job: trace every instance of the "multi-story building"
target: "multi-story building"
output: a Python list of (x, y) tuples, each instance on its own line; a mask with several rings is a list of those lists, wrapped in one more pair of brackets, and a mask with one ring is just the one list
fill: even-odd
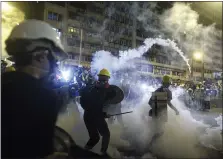
[[(92, 59), (92, 53), (102, 49), (109, 51), (115, 55), (118, 55), (118, 50), (125, 50), (136, 47), (142, 44), (144, 39), (148, 37), (148, 33), (147, 33), (141, 29), (139, 23), (129, 12), (130, 6), (134, 2), (98, 2), (47, 2), (38, 2), (34, 8), (38, 8), (38, 13), (31, 17), (43, 20), (47, 22), (53, 26), (60, 36), (66, 51), (69, 53), (69, 60), (67, 60), (67, 64), (72, 65), (78, 65), (80, 61), (82, 65), (89, 67)], [(167, 73), (175, 79), (189, 80), (188, 69), (186, 64), (180, 66), (171, 61), (165, 53), (159, 50), (159, 46), (155, 46), (150, 52), (150, 56), (144, 59), (136, 60), (138, 65), (138, 71), (143, 74), (159, 77)], [(201, 77), (201, 69), (198, 62), (194, 62), (193, 67), (193, 74), (197, 80)], [(213, 69), (212, 65), (205, 65), (205, 77), (211, 78), (212, 68)], [(219, 53), (212, 57), (215, 65), (218, 58), (219, 60)], [(222, 61), (218, 61), (218, 64), (221, 68)], [(220, 52), (223, 50), (217, 50)]]

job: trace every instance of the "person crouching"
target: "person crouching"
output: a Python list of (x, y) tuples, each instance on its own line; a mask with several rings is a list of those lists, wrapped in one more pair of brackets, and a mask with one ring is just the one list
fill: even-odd
[(85, 87), (82, 92), (81, 94), (80, 103), (84, 110), (84, 121), (89, 134), (90, 138), (85, 146), (86, 149), (91, 149), (99, 142), (100, 138), (99, 133), (102, 137), (102, 141), (101, 152), (103, 155), (107, 155), (106, 154), (110, 139), (110, 132), (107, 124), (105, 118), (109, 118), (109, 114), (108, 116), (104, 111), (103, 113), (103, 108), (114, 95), (114, 93), (110, 92), (108, 88), (109, 88), (109, 84), (108, 82), (110, 77), (110, 73), (106, 69), (102, 69), (98, 75), (98, 81), (93, 85), (89, 87)]

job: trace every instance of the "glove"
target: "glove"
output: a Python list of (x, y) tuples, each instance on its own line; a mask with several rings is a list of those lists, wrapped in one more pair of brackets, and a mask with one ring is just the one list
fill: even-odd
[(179, 111), (176, 111), (176, 115), (179, 115)]

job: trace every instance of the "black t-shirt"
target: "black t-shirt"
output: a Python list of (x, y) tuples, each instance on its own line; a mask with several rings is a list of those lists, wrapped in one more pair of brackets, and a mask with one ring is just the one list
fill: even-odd
[(47, 156), (53, 152), (53, 143), (54, 129), (57, 117), (59, 110), (59, 105), (57, 105), (56, 99), (53, 93), (43, 87), (40, 81), (27, 74), (20, 72), (11, 72), (7, 73), (4, 73), (1, 78), (2, 84), (1, 110), (2, 114), (1, 123), (2, 121), (2, 146), (1, 144), (2, 149), (1, 153), (3, 158), (37, 158)]
[(111, 92), (109, 88), (99, 88), (94, 85), (93, 85), (85, 87), (81, 92), (81, 95), (80, 102), (83, 109), (87, 112), (91, 114), (99, 115), (103, 113), (103, 107), (104, 107), (106, 102), (112, 97), (113, 97), (113, 92)]

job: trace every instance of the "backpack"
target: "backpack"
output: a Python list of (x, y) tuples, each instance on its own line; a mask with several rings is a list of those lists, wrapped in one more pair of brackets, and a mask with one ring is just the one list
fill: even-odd
[(156, 117), (160, 118), (160, 117), (164, 119), (162, 120), (167, 120), (167, 116), (162, 114), (165, 113), (164, 114), (167, 112), (167, 106), (168, 96), (166, 90), (161, 87), (162, 88), (157, 89), (156, 91), (152, 93), (152, 96), (149, 101), (149, 105), (150, 105), (152, 109), (150, 109), (149, 114), (149, 116)]

